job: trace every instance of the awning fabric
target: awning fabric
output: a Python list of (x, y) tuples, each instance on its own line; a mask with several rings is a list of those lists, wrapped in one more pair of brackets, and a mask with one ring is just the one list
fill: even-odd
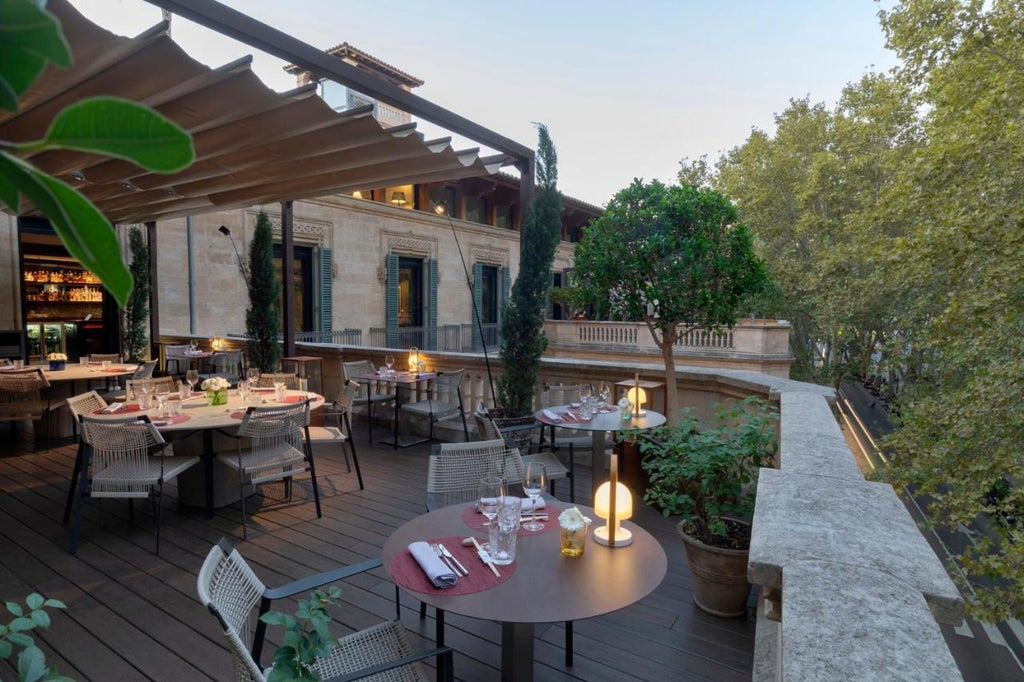
[(114, 35), (87, 20), (64, 0), (50, 0), (46, 7), (60, 19), (75, 61), (69, 70), (49, 67), (22, 98), (19, 112), (0, 112), (0, 139), (23, 141), (41, 138), (55, 114), (65, 106), (88, 96), (107, 95), (129, 99), (154, 107), (193, 135), (197, 161), (185, 171), (169, 175), (149, 174), (131, 163), (78, 152), (43, 152), (31, 158), (39, 168), (58, 176), (89, 197), (113, 223), (129, 223), (163, 219), (270, 202), (301, 199), (361, 189), (489, 175), (498, 171), (506, 157), (480, 158), (476, 149), (453, 151), (449, 138), (425, 141), (413, 124), (384, 128), (373, 118), (370, 106), (337, 114), (317, 96), (312, 86), (279, 95), (264, 85), (251, 70), (248, 57), (213, 70), (191, 58), (166, 35), (162, 24), (135, 38)]

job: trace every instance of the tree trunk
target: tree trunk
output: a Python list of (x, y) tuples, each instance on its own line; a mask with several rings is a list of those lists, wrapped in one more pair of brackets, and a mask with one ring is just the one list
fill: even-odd
[(665, 368), (665, 405), (667, 422), (671, 425), (675, 424), (678, 407), (678, 393), (676, 383), (673, 349), (676, 330), (674, 326), (670, 329), (663, 329), (660, 340), (655, 334), (655, 339), (661, 349)]

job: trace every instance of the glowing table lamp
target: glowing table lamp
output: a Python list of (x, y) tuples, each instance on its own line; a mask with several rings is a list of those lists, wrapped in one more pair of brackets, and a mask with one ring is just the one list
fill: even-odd
[(420, 361), (419, 351), (416, 347), (412, 347), (409, 349), (408, 360), (408, 367), (409, 371), (413, 372), (417, 372)]
[(646, 411), (642, 409), (647, 400), (647, 395), (645, 390), (637, 386), (628, 390), (627, 394), (627, 398), (634, 407), (632, 415), (636, 417), (646, 416)]
[(606, 520), (606, 525), (598, 528), (594, 532), (594, 540), (601, 545), (612, 547), (619, 547), (631, 544), (632, 538), (629, 530), (620, 527), (621, 520), (631, 518), (633, 511), (632, 498), (629, 489), (623, 484), (618, 481), (617, 462), (618, 456), (614, 453), (611, 457), (611, 470), (610, 480), (602, 484), (595, 494), (594, 509), (597, 516)]

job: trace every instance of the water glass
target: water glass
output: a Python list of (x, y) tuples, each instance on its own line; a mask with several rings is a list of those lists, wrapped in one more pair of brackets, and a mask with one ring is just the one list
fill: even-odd
[(287, 388), (284, 382), (274, 382), (275, 395), (277, 402), (284, 402), (287, 394)]
[(179, 382), (179, 388), (178, 386), (179, 396), (180, 400), (185, 400), (191, 397), (191, 386), (183, 382)]
[(496, 516), (491, 522), (489, 528), (489, 552), (492, 562), (497, 565), (508, 565), (515, 561), (516, 553), (516, 542), (520, 525), (521, 511), (521, 499), (517, 497), (505, 497), (499, 506)]
[(180, 415), (182, 407), (180, 396), (176, 398), (173, 394), (170, 399), (166, 402), (167, 412), (167, 416), (172, 418)]
[(101, 363), (102, 368), (105, 369), (109, 369), (111, 365), (111, 361), (107, 360), (103, 360)]
[(152, 395), (148, 392), (140, 392), (137, 397), (139, 406), (141, 410), (149, 410), (152, 406)]

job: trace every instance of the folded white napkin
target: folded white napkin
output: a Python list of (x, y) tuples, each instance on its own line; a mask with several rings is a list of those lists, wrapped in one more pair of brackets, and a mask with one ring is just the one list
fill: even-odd
[(447, 567), (430, 547), (428, 543), (421, 541), (411, 543), (408, 547), (410, 553), (435, 587), (442, 588), (448, 588), (454, 586), (458, 579), (457, 574)]
[(113, 402), (101, 411), (105, 414), (110, 414), (115, 413), (123, 408), (124, 404), (120, 402)]
[(552, 411), (548, 409), (544, 409), (543, 412), (546, 417), (553, 421), (562, 421), (562, 417)]
[[(535, 501), (531, 498), (521, 498), (521, 511), (524, 513), (544, 509), (546, 505), (544, 498), (539, 496)], [(478, 511), (480, 511), (478, 502), (476, 506)], [(507, 497), (504, 499), (515, 499)]]

